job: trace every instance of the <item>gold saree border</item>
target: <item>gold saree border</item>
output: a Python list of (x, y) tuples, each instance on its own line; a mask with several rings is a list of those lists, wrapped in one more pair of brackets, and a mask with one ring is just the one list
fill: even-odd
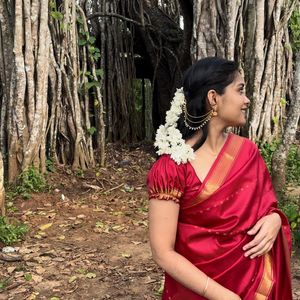
[(186, 206), (183, 207), (184, 209), (192, 207), (206, 200), (222, 185), (234, 164), (235, 161), (244, 143), (245, 139), (237, 135), (231, 134), (230, 139), (225, 147), (225, 149), (221, 150), (224, 153), (220, 153), (221, 157), (220, 160), (218, 157), (216, 158), (218, 161), (212, 165), (212, 172), (209, 171), (208, 176), (204, 181), (200, 192), (197, 197)]
[(258, 288), (254, 296), (253, 300), (267, 300), (273, 287), (274, 281), (273, 263), (271, 255), (269, 251), (264, 257), (264, 271)]

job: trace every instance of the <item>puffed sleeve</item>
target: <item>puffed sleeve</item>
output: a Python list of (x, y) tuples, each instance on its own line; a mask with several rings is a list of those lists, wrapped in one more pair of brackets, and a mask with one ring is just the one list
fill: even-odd
[(176, 164), (170, 157), (169, 155), (162, 155), (153, 165), (148, 174), (147, 179), (147, 184), (149, 199), (171, 200), (179, 203), (183, 193), (184, 189), (184, 174), (182, 174), (182, 170), (181, 166)]

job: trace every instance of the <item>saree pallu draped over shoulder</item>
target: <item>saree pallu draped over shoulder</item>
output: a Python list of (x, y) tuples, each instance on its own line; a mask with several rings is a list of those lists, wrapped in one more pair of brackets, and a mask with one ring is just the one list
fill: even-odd
[[(249, 140), (230, 133), (227, 140), (202, 184), (199, 181), (194, 172), (189, 172), (185, 170), (186, 182), (183, 195), (180, 199), (180, 208), (175, 250), (186, 258), (202, 271), (222, 285), (236, 293), (244, 300), (292, 300), (290, 263), (291, 243), (291, 236), (288, 221), (284, 214), (278, 209), (276, 199), (268, 171), (256, 145)], [(243, 246), (250, 242), (255, 236), (248, 236), (247, 231), (253, 227), (259, 219), (273, 212), (279, 213), (282, 220), (282, 226), (271, 251), (265, 255), (252, 259), (244, 256)], [(165, 274), (165, 284), (162, 300), (200, 300), (205, 299), (184, 287), (167, 274)], [(198, 180), (198, 187), (189, 190), (189, 180)], [(186, 169), (191, 169), (191, 165), (186, 164)]]

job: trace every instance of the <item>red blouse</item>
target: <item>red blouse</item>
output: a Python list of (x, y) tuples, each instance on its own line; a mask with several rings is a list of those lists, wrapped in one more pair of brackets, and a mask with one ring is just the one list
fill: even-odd
[(179, 204), (186, 199), (189, 199), (198, 192), (201, 182), (195, 173), (194, 169), (190, 163), (182, 164), (178, 165), (169, 155), (165, 154), (160, 157), (153, 165), (148, 174), (147, 179), (147, 185), (148, 189), (149, 199), (172, 200)]

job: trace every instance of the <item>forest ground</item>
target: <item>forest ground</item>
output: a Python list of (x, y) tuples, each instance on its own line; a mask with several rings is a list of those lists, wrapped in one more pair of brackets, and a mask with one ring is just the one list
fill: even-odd
[[(147, 233), (147, 207), (148, 203), (145, 185), (146, 174), (154, 159), (148, 148), (119, 149), (115, 146), (109, 146), (108, 167), (85, 172), (73, 172), (69, 169), (56, 167), (55, 173), (49, 173), (47, 177), (49, 188), (49, 192), (34, 194), (30, 200), (14, 199), (13, 210), (7, 214), (27, 223), (30, 228), (25, 240), (13, 246), (19, 247), (14, 255), (19, 261), (8, 262), (0, 251), (0, 300), (9, 299), (23, 300), (46, 299), (53, 300), (72, 299), (151, 300), (158, 299), (162, 283), (162, 271), (152, 262)], [(294, 255), (292, 260), (294, 300), (300, 299), (300, 255)]]

